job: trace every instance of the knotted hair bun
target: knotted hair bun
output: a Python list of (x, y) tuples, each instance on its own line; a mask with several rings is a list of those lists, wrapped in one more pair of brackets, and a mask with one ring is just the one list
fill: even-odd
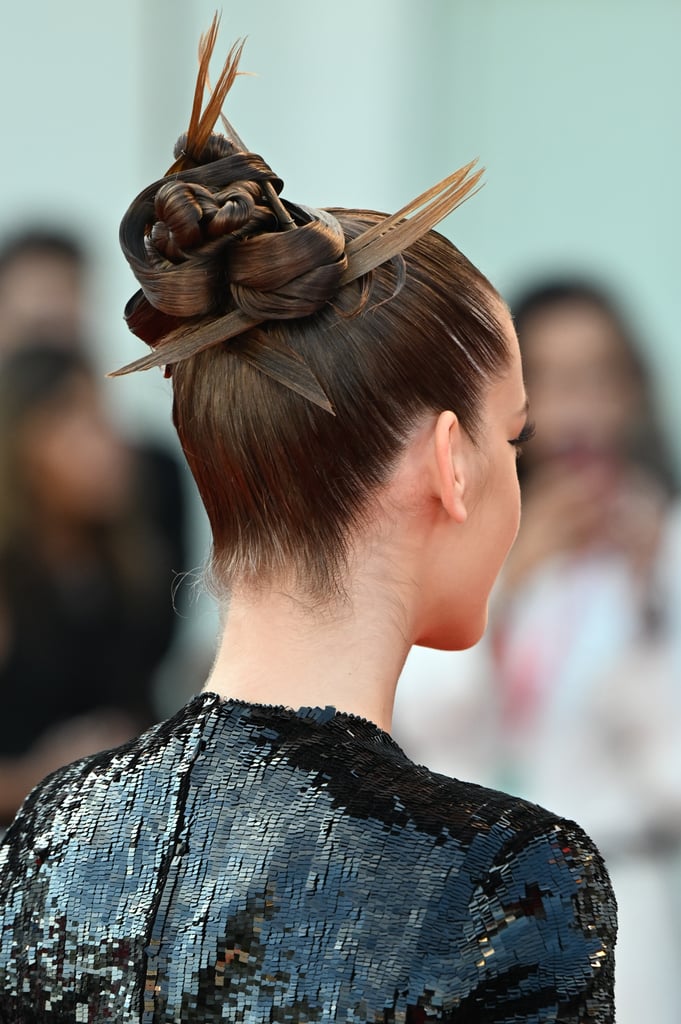
[[(267, 343), (267, 332), (251, 329), (268, 321), (311, 316), (337, 297), (341, 288), (391, 259), (401, 261), (397, 291), (404, 279), (401, 253), (473, 191), (482, 173), (470, 174), (473, 163), (459, 170), (400, 210), (347, 243), (342, 226), (330, 212), (297, 205), (279, 197), (284, 184), (261, 157), (249, 151), (220, 110), (235, 77), (243, 44), (234, 45), (203, 113), (203, 93), (208, 83), (208, 66), (218, 33), (216, 19), (199, 47), (199, 70), (189, 128), (175, 146), (175, 161), (164, 177), (144, 190), (132, 203), (121, 222), (119, 242), (142, 289), (127, 304), (125, 315), (129, 328), (154, 349), (149, 355), (116, 371), (115, 375), (184, 360), (209, 347), (242, 335), (237, 354), (266, 374), (329, 411), (333, 409), (319, 381), (296, 353), (280, 344)], [(227, 135), (212, 131), (221, 116)], [(367, 300), (365, 288), (357, 310)]]
[[(283, 184), (259, 155), (242, 152), (233, 152), (207, 164), (168, 176), (146, 189), (132, 204), (121, 225), (121, 244), (148, 303), (160, 312), (180, 319), (223, 314), (237, 310), (260, 321), (305, 316), (315, 312), (337, 293), (346, 265), (344, 232), (337, 220), (326, 212), (283, 204), (298, 230), (282, 232), (276, 215), (262, 188), (268, 182), (278, 196)], [(223, 152), (231, 145), (221, 136), (212, 136), (206, 153)], [(135, 334), (137, 323), (128, 321)], [(155, 342), (145, 331), (144, 340)]]
[(221, 134), (211, 132), (207, 140), (203, 145), (200, 151), (193, 145), (188, 132), (183, 132), (177, 140), (173, 152), (176, 162), (181, 161), (183, 166), (187, 169), (215, 161), (234, 154), (237, 150), (234, 143)]

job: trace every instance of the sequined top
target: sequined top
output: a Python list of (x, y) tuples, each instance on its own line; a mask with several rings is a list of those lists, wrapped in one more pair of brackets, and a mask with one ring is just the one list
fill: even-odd
[(52, 775), (31, 794), (0, 848), (0, 1018), (4, 1024), (40, 1022), (155, 1022), (397, 1022), (448, 1021), (457, 1024), (613, 1022), (614, 897), (600, 856), (580, 828), (530, 804), (490, 790), (438, 776), (412, 763), (388, 735), (365, 720), (327, 708), (293, 710), (227, 701), (205, 692), (168, 720), (126, 746), (81, 761)]

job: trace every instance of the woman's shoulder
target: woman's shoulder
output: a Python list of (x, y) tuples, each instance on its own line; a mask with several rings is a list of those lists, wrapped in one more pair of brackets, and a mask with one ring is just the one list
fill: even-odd
[(437, 774), (411, 761), (396, 745), (369, 745), (372, 754), (353, 763), (346, 755), (347, 775), (328, 769), (341, 754), (335, 743), (326, 758), (324, 786), (349, 815), (367, 861), (379, 860), (385, 904), (400, 904), (419, 915), (443, 973), (449, 958), (455, 957), (471, 988), (471, 1008), (483, 1004), (490, 1009), (489, 1020), (511, 1019), (510, 1007), (524, 1020), (528, 1005), (562, 1006), (565, 1021), (588, 1019), (612, 1022), (616, 902), (605, 864), (595, 844), (578, 824), (560, 817), (541, 806), (494, 789)]
[[(442, 828), (458, 837), (452, 844), (452, 869), (439, 903), (444, 919), (462, 911), (459, 900), (462, 887), (467, 893), (465, 913), (465, 942), (461, 954), (479, 967), (479, 991), (506, 1009), (517, 1000), (518, 1009), (526, 1009), (523, 992), (554, 993), (568, 1021), (588, 1019), (613, 1021), (614, 957), (617, 929), (617, 904), (605, 863), (595, 843), (577, 823), (562, 818), (533, 803), (475, 785), (431, 776), (429, 784), (444, 797), (441, 813)], [(467, 837), (457, 857), (457, 848), (465, 832)]]
[[(411, 762), (391, 739), (369, 723), (333, 714), (300, 715), (224, 704), (203, 694), (175, 716), (125, 747), (81, 761), (51, 776), (30, 796), (0, 850), (0, 917), (5, 923), (6, 944), (12, 942), (10, 926), (23, 915), (42, 922), (44, 905), (86, 885), (105, 908), (125, 901), (151, 914), (173, 863), (186, 862), (190, 869), (208, 845), (224, 854), (236, 840), (258, 850), (257, 859), (246, 857), (242, 863), (277, 873), (279, 894), (291, 893), (289, 909), (279, 908), (284, 922), (298, 921), (321, 897), (335, 907), (339, 885), (350, 905), (361, 907), (371, 934), (387, 931), (394, 946), (402, 934), (429, 938), (416, 972), (428, 988), (438, 978), (444, 1005), (458, 1006), (464, 991), (471, 1008), (490, 1007), (489, 1021), (510, 1019), (510, 1012), (525, 1013), (528, 998), (568, 1007), (562, 1019), (611, 1021), (615, 904), (603, 861), (583, 830), (536, 805), (484, 787), (438, 775)], [(310, 896), (309, 879), (314, 875), (324, 892)], [(254, 823), (265, 816), (269, 828), (254, 832)], [(228, 904), (231, 881), (227, 874), (224, 898)], [(247, 875), (247, 884), (261, 884), (262, 879)]]
[(544, 896), (562, 899), (571, 914), (580, 901), (594, 899), (602, 908), (602, 926), (612, 936), (616, 927), (616, 904), (605, 863), (595, 843), (578, 823), (560, 816), (537, 804), (502, 791), (444, 776), (414, 764), (409, 785), (417, 795), (418, 813), (423, 830), (439, 836), (441, 842), (449, 842), (465, 856), (466, 869), (488, 898), (493, 891), (506, 893), (504, 900), (542, 900)]
[(592, 849), (595, 856), (599, 856), (595, 846), (579, 825), (534, 802), (488, 786), (438, 773), (413, 761), (404, 754), (381, 779), (381, 789), (393, 787), (406, 811), (426, 831), (434, 831), (473, 843), (478, 847), (484, 845), (498, 851), (519, 851), (538, 837), (550, 838), (564, 833), (579, 837), (581, 846)]
[[(15, 851), (49, 846), (52, 852), (69, 842), (86, 840), (90, 846), (106, 840), (106, 822), (123, 817), (160, 831), (181, 812), (190, 781), (199, 802), (210, 801), (218, 821), (222, 800), (231, 810), (235, 792), (243, 806), (254, 801), (260, 813), (280, 820), (298, 813), (296, 800), (303, 792), (307, 821), (328, 814), (328, 803), (341, 808), (347, 829), (361, 831), (367, 841), (366, 821), (376, 822), (375, 836), (410, 833), (410, 842), (426, 851), (435, 846), (453, 860), (464, 861), (475, 878), (491, 871), (518, 871), (527, 878), (531, 868), (548, 879), (579, 876), (580, 882), (607, 878), (598, 850), (580, 827), (531, 802), (477, 784), (440, 775), (411, 761), (396, 743), (369, 723), (333, 716), (327, 721), (236, 705), (229, 709), (213, 695), (201, 694), (170, 718), (123, 746), (82, 759), (49, 775), (28, 797), (7, 834), (0, 853), (0, 865)], [(211, 782), (217, 772), (225, 779), (219, 788)]]
[[(169, 804), (178, 799), (178, 788), (202, 746), (206, 714), (203, 700), (196, 697), (175, 715), (118, 747), (84, 757), (49, 774), (28, 795), (0, 844), (0, 886), (11, 877), (13, 863), (22, 874), (27, 850), (45, 848), (61, 850), (81, 832), (90, 834), (91, 841), (104, 832), (107, 821), (118, 815), (126, 815), (132, 820), (154, 809), (152, 820), (160, 824)], [(156, 783), (153, 787), (144, 785), (144, 779), (153, 777)]]
[(466, 849), (466, 862), (476, 884), (488, 901), (494, 892), (503, 905), (515, 902), (527, 909), (535, 902), (534, 913), (546, 899), (559, 899), (572, 916), (583, 895), (592, 911), (597, 903), (602, 909), (601, 922), (607, 933), (613, 935), (616, 928), (616, 904), (605, 862), (596, 844), (577, 822), (562, 817), (539, 805), (504, 792), (428, 773), (433, 795), (441, 794), (440, 825), (443, 832), (453, 837)]

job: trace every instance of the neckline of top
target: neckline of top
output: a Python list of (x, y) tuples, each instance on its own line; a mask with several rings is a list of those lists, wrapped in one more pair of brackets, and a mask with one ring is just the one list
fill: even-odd
[(195, 699), (205, 704), (228, 709), (239, 708), (290, 719), (298, 719), (310, 721), (320, 726), (324, 726), (330, 723), (343, 726), (351, 736), (357, 734), (363, 738), (374, 738), (405, 755), (401, 748), (391, 735), (369, 719), (349, 712), (341, 711), (330, 704), (323, 708), (316, 706), (294, 708), (290, 706), (249, 701), (236, 698), (226, 698), (214, 691), (204, 690)]

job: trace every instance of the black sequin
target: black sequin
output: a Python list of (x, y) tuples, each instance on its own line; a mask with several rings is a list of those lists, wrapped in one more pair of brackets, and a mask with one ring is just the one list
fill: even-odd
[(592, 843), (577, 826), (510, 796), (437, 776), (413, 764), (387, 734), (364, 720), (328, 709), (289, 710), (228, 701), (203, 693), (171, 719), (120, 749), (86, 759), (51, 776), (33, 792), (0, 847), (0, 1019), (4, 1022), (113, 1022), (143, 1024), (238, 1022), (455, 1022), (459, 1024), (612, 1023), (615, 901), (604, 866)]

